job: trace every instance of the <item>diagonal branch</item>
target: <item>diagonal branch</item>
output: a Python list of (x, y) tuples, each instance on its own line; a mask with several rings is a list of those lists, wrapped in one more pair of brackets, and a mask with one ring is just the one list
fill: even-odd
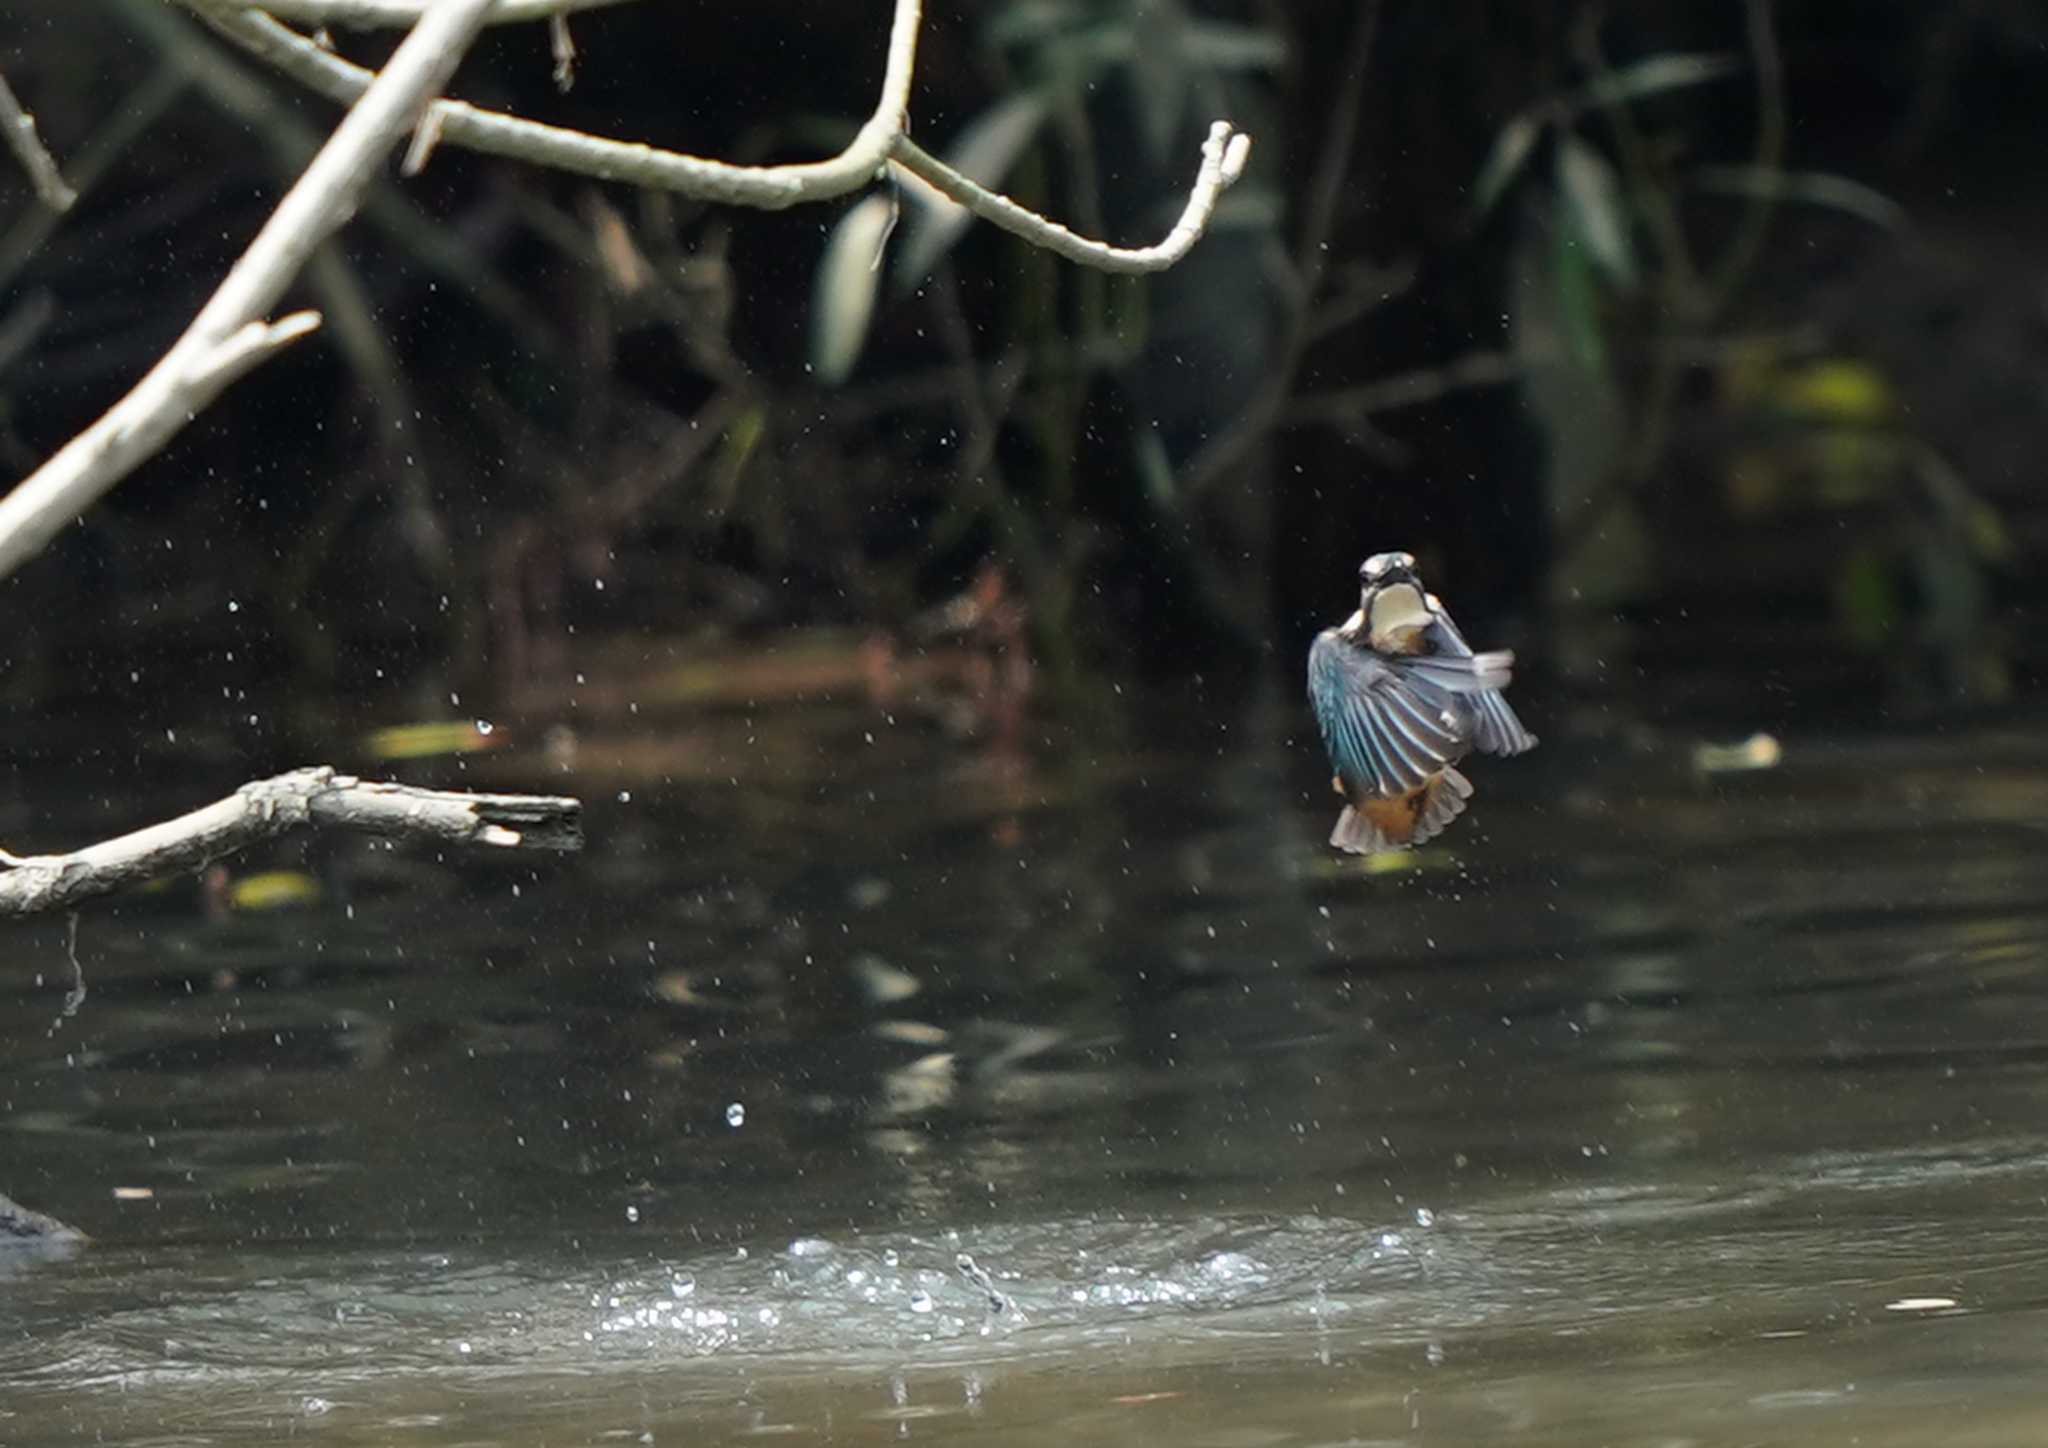
[(418, 120), (425, 105), (447, 82), (494, 0), (437, 0), (301, 176), (179, 340), (122, 400), (0, 500), (0, 578), (11, 573), (144, 459), (150, 456), (249, 367), (317, 324), (314, 314), (301, 312), (273, 323), (265, 319), (315, 249), (353, 213), (380, 162)]
[[(894, 140), (904, 132), (921, 12), (920, 0), (896, 0), (882, 91), (877, 107), (842, 153), (821, 162), (763, 166), (737, 165), (546, 125), (456, 101), (441, 100), (433, 108), (434, 123), (445, 143), (608, 180), (629, 182), (714, 201), (771, 210), (847, 194), (871, 182), (883, 166)], [(345, 60), (270, 17), (230, 0), (181, 0), (218, 31), (309, 88), (346, 105), (354, 102), (370, 84), (374, 73)]]
[(510, 0), (421, 0), (423, 17), (380, 74), (353, 65), (239, 0), (180, 0), (215, 28), (308, 86), (354, 107), (182, 337), (129, 394), (0, 501), (0, 578), (4, 578), (168, 439), (247, 368), (318, 324), (311, 312), (268, 323), (265, 316), (322, 242), (354, 212), (378, 161), (407, 129), (415, 133), (409, 167), (439, 140), (594, 176), (766, 209), (840, 196), (870, 183), (892, 162), (993, 223), (1081, 264), (1121, 273), (1159, 270), (1179, 260), (1204, 233), (1220, 196), (1244, 171), (1251, 140), (1220, 120), (1211, 129), (1198, 176), (1179, 221), (1160, 244), (1127, 249), (1088, 239), (972, 182), (914, 145), (907, 135), (907, 108), (921, 14), (920, 0), (896, 0), (881, 98), (846, 150), (823, 162), (763, 166), (735, 165), (547, 126), (453, 101), (435, 101), (476, 32)]
[[(262, 9), (285, 19), (315, 26), (342, 26), (361, 29), (410, 27), (419, 21), (430, 0), (263, 0)], [(559, 18), (575, 12), (620, 5), (625, 0), (496, 0), (483, 22), (491, 26)]]
[(890, 156), (894, 162), (977, 215), (1071, 261), (1108, 272), (1139, 273), (1165, 269), (1180, 260), (1205, 233), (1221, 193), (1240, 178), (1247, 162), (1251, 138), (1221, 120), (1213, 124), (1204, 145), (1202, 163), (1180, 219), (1161, 242), (1147, 247), (1121, 248), (1083, 237), (1000, 194), (989, 191), (927, 153), (905, 136), (898, 136)]
[(54, 159), (38, 135), (33, 117), (22, 106), (4, 77), (0, 74), (0, 136), (27, 172), (40, 200), (53, 211), (65, 211), (76, 201), (76, 194), (64, 180)]
[[(921, 9), (918, 0), (897, 0), (881, 102), (845, 151), (823, 162), (756, 166), (739, 165), (557, 127), (451, 100), (438, 101), (432, 112), (440, 140), (465, 148), (607, 180), (636, 184), (712, 201), (770, 210), (843, 196), (873, 182), (885, 162), (893, 162), (989, 221), (1078, 263), (1107, 271), (1140, 272), (1163, 269), (1180, 259), (1205, 232), (1220, 194), (1240, 177), (1251, 140), (1220, 121), (1212, 129), (1201, 168), (1179, 222), (1157, 246), (1127, 249), (1088, 239), (976, 184), (918, 147), (907, 135), (907, 103)], [(346, 104), (360, 94), (372, 75), (277, 21), (230, 0), (180, 0), (228, 38), (313, 90)]]

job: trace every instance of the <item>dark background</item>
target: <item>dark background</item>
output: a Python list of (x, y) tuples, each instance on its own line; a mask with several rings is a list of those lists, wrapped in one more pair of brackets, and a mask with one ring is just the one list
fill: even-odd
[[(201, 687), (222, 662), (345, 694), (425, 672), (502, 698), (541, 699), (576, 667), (575, 639), (619, 629), (736, 643), (809, 625), (900, 628), (994, 561), (1029, 614), (1044, 687), (1076, 699), (1129, 676), (1284, 665), (1348, 605), (1357, 558), (1396, 545), (1415, 550), (1469, 629), (1522, 648), (1527, 672), (1653, 713), (1685, 705), (1693, 670), (1758, 660), (1853, 712), (1995, 706), (2034, 680), (2040, 648), (2019, 624), (2043, 530), (2036, 443), (2048, 344), (2038, 223), (2046, 8), (2033, 4), (1390, 4), (932, 6), (911, 107), (916, 135), (939, 151), (991, 105), (1036, 87), (1051, 117), (1014, 159), (1005, 187), (1049, 214), (1132, 243), (1164, 233), (1216, 114), (1255, 134), (1251, 172), (1182, 267), (1140, 282), (1089, 275), (978, 225), (911, 291), (884, 288), (864, 354), (843, 386), (821, 387), (806, 365), (815, 275), (840, 203), (775, 214), (732, 212), (443, 148), (416, 182), (394, 177), (294, 298), (328, 313), (323, 332), (246, 380), (12, 581), (0, 683), (16, 706), (112, 705), (165, 684), (134, 661), (185, 658)], [(82, 22), (55, 4), (9, 7), (0, 62), (85, 199), (50, 227), (13, 167), (0, 180), (0, 456), (21, 476), (121, 394), (189, 319), (336, 115), (168, 6), (125, 0)], [(879, 83), (887, 6), (682, 4), (579, 15), (576, 85), (559, 95), (540, 26), (493, 30), (462, 69), (458, 94), (527, 116), (734, 160), (799, 160), (842, 145)], [(1476, 182), (1518, 120), (1535, 141), (1499, 195), (1479, 204)], [(1589, 194), (1564, 180), (1567, 148), (1608, 178)], [(342, 53), (372, 64), (390, 38), (341, 32)], [(1627, 84), (1704, 56), (1712, 73)], [(694, 421), (720, 440), (675, 451)]]
[[(1166, 233), (1218, 115), (1256, 137), (1250, 169), (1184, 263), (1144, 282), (1100, 277), (978, 224), (922, 273), (898, 277), (918, 215), (893, 237), (864, 350), (832, 386), (811, 343), (835, 227), (864, 202), (742, 213), (441, 149), (418, 180), (386, 179), (286, 304), (318, 306), (323, 329), (245, 379), (0, 590), (0, 846), (55, 851), (179, 814), (274, 769), (322, 761), (375, 778), (577, 795), (589, 843), (571, 858), (301, 833), (60, 917), (0, 929), (0, 1191), (95, 1238), (71, 1258), (0, 1250), (0, 1427), (9, 1443), (211, 1440), (447, 1443), (915, 1436), (921, 1441), (1669, 1441), (2039, 1442), (2048, 1083), (2047, 739), (2040, 704), (2043, 48), (2048, 6), (2025, 4), (1078, 4), (933, 0), (911, 112), (935, 152), (1039, 106), (1002, 185), (1081, 231), (1146, 243)], [(0, 64), (85, 199), (54, 223), (0, 163), (0, 457), (21, 477), (140, 378), (217, 283), (337, 116), (158, 0), (0, 5)], [(830, 155), (874, 103), (887, 4), (646, 0), (576, 17), (577, 84), (558, 94), (543, 27), (486, 35), (453, 87), (480, 105), (746, 162)], [(1512, 700), (1543, 746), (1471, 765), (1471, 811), (1424, 850), (1356, 859), (1325, 846), (1336, 808), (1299, 681), (1309, 635), (1353, 609), (1362, 555), (1409, 548), (1477, 646), (1519, 651)], [(1032, 1317), (1014, 1339), (959, 1263), (966, 1250)], [(341, 52), (373, 64), (392, 39), (338, 32)]]

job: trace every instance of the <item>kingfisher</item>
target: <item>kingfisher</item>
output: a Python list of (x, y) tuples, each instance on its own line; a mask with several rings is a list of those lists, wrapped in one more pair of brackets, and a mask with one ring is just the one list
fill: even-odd
[(1512, 678), (1513, 653), (1506, 650), (1474, 653), (1439, 600), (1424, 589), (1412, 554), (1388, 551), (1368, 557), (1360, 567), (1361, 606), (1344, 624), (1319, 633), (1308, 659), (1308, 694), (1333, 770), (1333, 787), (1346, 801), (1329, 841), (1334, 848), (1363, 855), (1421, 844), (1437, 836), (1464, 810), (1474, 788), (1455, 765), (1472, 751), (1504, 755), (1522, 754), (1537, 743), (1501, 694)]

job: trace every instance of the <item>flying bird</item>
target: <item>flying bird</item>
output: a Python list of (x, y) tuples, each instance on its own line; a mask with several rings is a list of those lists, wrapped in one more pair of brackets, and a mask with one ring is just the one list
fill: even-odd
[(1506, 650), (1475, 654), (1437, 598), (1425, 591), (1410, 553), (1386, 552), (1370, 556), (1360, 567), (1361, 606), (1343, 625), (1320, 632), (1308, 656), (1308, 694), (1333, 770), (1333, 787), (1346, 801), (1329, 841), (1334, 848), (1363, 855), (1421, 844), (1435, 837), (1464, 810), (1474, 788), (1455, 765), (1472, 752), (1517, 755), (1537, 744), (1500, 692), (1512, 679), (1513, 653)]

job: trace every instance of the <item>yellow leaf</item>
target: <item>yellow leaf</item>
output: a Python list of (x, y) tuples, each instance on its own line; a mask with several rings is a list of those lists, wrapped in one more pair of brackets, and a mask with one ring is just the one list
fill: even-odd
[(233, 908), (246, 911), (259, 911), (289, 908), (316, 903), (323, 894), (317, 879), (303, 872), (273, 871), (254, 874), (235, 880), (228, 889), (227, 898)]
[(502, 736), (486, 721), (470, 720), (423, 721), (373, 730), (364, 741), (365, 750), (380, 761), (416, 759), (445, 755), (476, 753), (496, 747), (502, 742)]
[(1845, 357), (1821, 360), (1787, 373), (1775, 399), (1780, 406), (1815, 418), (1841, 422), (1875, 423), (1887, 420), (1895, 409), (1895, 396), (1883, 375), (1865, 363)]

